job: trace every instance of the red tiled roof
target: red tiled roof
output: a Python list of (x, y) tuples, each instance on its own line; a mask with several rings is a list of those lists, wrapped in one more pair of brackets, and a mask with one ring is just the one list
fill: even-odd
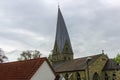
[(39, 59), (34, 59), (22, 61), (13, 62), (7, 63), (1, 63), (0, 66), (0, 80), (30, 80), (31, 78), (38, 69), (42, 64), (42, 63), (48, 59), (44, 58), (37, 58)]

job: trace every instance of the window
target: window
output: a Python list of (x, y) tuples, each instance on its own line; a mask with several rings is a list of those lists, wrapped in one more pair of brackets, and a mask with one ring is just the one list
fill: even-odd
[(64, 56), (64, 60), (67, 60), (66, 56), (65, 58)]
[(115, 72), (114, 74), (113, 72), (113, 76), (112, 80), (115, 80), (116, 76)]
[(108, 76), (106, 72), (105, 73), (105, 80), (108, 80)]
[(57, 48), (55, 50), (57, 53)]
[(68, 80), (68, 74), (66, 72), (65, 76), (65, 80)]
[(68, 47), (66, 47), (66, 52), (68, 52)]
[(80, 74), (77, 72), (76, 74), (77, 80), (81, 80)]
[(69, 60), (71, 60), (70, 56), (68, 59)]
[(100, 80), (99, 77), (98, 73), (96, 73), (98, 72), (94, 73), (93, 78), (93, 80)]

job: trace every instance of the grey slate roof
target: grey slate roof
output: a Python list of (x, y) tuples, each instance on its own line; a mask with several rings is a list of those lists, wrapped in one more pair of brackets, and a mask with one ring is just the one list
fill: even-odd
[(103, 54), (99, 54), (97, 55), (96, 55), (85, 57), (72, 60), (64, 62), (58, 64), (53, 66), (55, 70), (55, 72), (61, 73), (65, 72), (69, 72), (80, 71), (84, 71), (86, 69), (87, 65), (87, 63), (86, 62), (88, 57), (91, 57), (91, 59), (89, 63), (89, 64), (93, 63), (96, 59), (102, 55)]
[(119, 69), (120, 71), (120, 65), (117, 64), (114, 60), (110, 59), (109, 59), (106, 64), (103, 70), (105, 71), (108, 70), (118, 70)]
[(66, 26), (64, 19), (61, 12), (60, 8), (58, 8), (58, 14), (57, 23), (56, 36), (55, 43), (57, 44), (59, 52), (61, 53), (64, 47), (66, 41), (67, 41), (71, 48), (72, 51), (72, 49), (69, 36)]
[[(88, 57), (91, 57), (91, 59), (89, 63), (89, 65), (95, 61), (97, 60), (95, 59), (97, 59), (104, 54), (97, 54), (99, 55), (95, 55), (81, 58), (70, 60), (71, 61), (62, 62), (53, 66), (53, 67), (55, 71), (56, 72), (60, 73), (69, 72), (80, 71), (84, 71), (87, 67), (87, 63), (86, 62)], [(103, 69), (103, 71), (110, 70), (120, 70), (120, 65), (117, 65), (117, 63), (111, 59), (108, 59), (108, 60)]]

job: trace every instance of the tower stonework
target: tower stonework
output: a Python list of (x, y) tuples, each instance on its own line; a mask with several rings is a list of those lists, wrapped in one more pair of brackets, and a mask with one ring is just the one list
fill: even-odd
[(58, 8), (58, 12), (57, 25), (56, 34), (54, 46), (52, 56), (52, 63), (55, 64), (65, 61), (72, 60), (73, 58), (73, 52), (70, 40), (68, 32), (66, 26), (64, 19), (61, 12), (60, 8)]

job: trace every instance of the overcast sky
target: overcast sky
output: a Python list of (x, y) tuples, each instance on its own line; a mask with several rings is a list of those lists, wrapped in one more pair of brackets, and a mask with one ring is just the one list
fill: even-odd
[[(16, 59), (19, 53), (20, 52), (16, 53), (14, 52), (25, 50), (32, 50), (36, 49), (40, 51), (41, 52), (43, 56), (48, 56), (51, 51), (53, 48), (55, 39), (56, 27), (57, 17), (58, 1), (56, 0), (0, 0), (0, 48), (1, 48), (6, 52), (10, 52), (5, 54), (12, 60)], [(120, 50), (120, 1), (118, 0), (59, 0), (60, 7), (66, 23), (69, 34), (71, 41), (75, 57), (75, 58), (84, 56), (97, 54), (101, 53), (101, 50), (105, 50), (105, 53), (107, 53), (109, 57), (115, 57), (118, 52), (119, 54)]]

